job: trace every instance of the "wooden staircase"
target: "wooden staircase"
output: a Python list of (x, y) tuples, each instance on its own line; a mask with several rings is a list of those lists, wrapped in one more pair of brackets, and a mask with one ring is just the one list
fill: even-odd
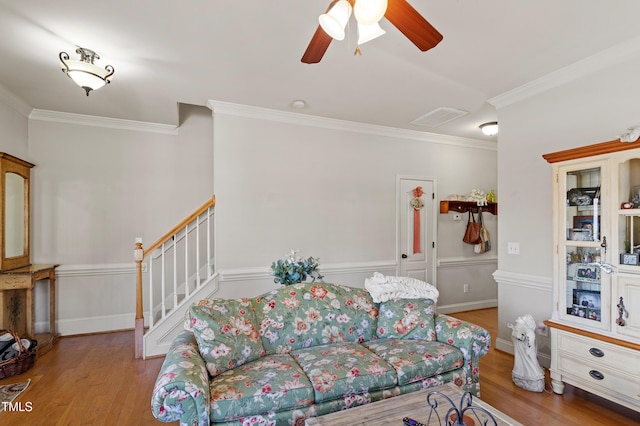
[[(193, 301), (211, 296), (218, 289), (218, 276), (215, 269), (214, 242), (214, 219), (215, 196), (164, 235), (148, 248), (144, 249), (141, 239), (136, 239), (134, 254), (136, 265), (136, 308), (135, 331), (135, 358), (143, 358), (165, 354), (172, 340), (182, 329), (185, 312)], [(145, 329), (144, 306), (148, 309), (148, 328)]]

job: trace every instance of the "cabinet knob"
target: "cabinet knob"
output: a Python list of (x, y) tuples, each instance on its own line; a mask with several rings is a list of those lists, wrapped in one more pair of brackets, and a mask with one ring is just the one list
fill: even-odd
[(594, 379), (598, 380), (602, 380), (604, 379), (604, 375), (600, 372), (596, 370), (591, 370), (590, 372), (589, 370), (589, 375)]
[(589, 352), (592, 356), (599, 357), (599, 358), (604, 356), (604, 352), (600, 349), (596, 348), (591, 348), (590, 347)]

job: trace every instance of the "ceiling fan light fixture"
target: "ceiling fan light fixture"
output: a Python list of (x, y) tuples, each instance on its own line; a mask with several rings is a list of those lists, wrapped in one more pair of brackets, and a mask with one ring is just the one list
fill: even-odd
[(350, 4), (347, 0), (338, 0), (328, 12), (319, 16), (319, 24), (325, 32), (335, 40), (343, 40), (345, 36), (345, 29), (352, 12), (352, 8)]
[(488, 122), (479, 126), (479, 127), (484, 134), (488, 136), (493, 136), (497, 134), (498, 132), (498, 122)]
[(356, 0), (354, 6), (354, 15), (358, 23), (364, 25), (371, 25), (380, 21), (384, 17), (388, 4), (388, 0)]
[(81, 55), (80, 60), (75, 60), (69, 59), (69, 55), (65, 52), (60, 52), (59, 57), (61, 64), (62, 71), (69, 77), (79, 86), (85, 90), (87, 97), (91, 90), (96, 90), (110, 83), (115, 70), (111, 65), (107, 65), (104, 69), (94, 64), (94, 60), (100, 58), (98, 54), (89, 49), (78, 47), (75, 52)]
[(369, 25), (365, 25), (358, 22), (358, 44), (360, 45), (365, 43), (385, 34), (385, 30), (381, 28), (377, 22)]

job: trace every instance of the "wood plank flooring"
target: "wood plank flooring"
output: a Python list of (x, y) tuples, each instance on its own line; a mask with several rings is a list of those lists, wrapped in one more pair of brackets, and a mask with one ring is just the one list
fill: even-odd
[[(36, 360), (35, 365), (22, 375), (0, 380), (0, 385), (31, 380), (31, 386), (13, 402), (32, 402), (32, 412), (0, 412), (0, 426), (45, 425), (163, 425), (152, 416), (150, 406), (151, 393), (163, 359), (134, 360), (133, 331), (111, 333), (61, 338), (51, 351)], [(483, 400), (526, 425), (589, 425), (640, 424), (640, 413), (610, 403), (567, 385), (565, 395), (556, 395), (550, 392), (537, 393), (529, 392), (515, 386), (510, 378), (514, 360), (511, 355), (492, 349), (489, 354), (481, 359), (481, 391)], [(456, 317), (474, 322), (488, 329), (495, 340), (497, 333), (497, 308), (453, 314)]]
[[(516, 386), (511, 378), (514, 361), (513, 355), (493, 349), (480, 360), (481, 399), (501, 411), (526, 425), (614, 425), (623, 424), (640, 425), (640, 413), (618, 405), (566, 384), (564, 395), (558, 395), (551, 392), (550, 379), (546, 370), (546, 391), (541, 393), (527, 391)], [(492, 308), (451, 314), (452, 316), (475, 323), (484, 327), (492, 334), (492, 348), (494, 348), (498, 330), (497, 308)]]

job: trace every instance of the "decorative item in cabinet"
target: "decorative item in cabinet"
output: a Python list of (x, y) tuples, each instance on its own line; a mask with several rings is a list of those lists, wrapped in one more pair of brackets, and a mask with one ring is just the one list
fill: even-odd
[(619, 264), (626, 266), (636, 266), (640, 265), (640, 209), (620, 209), (618, 222), (620, 239), (619, 240)]
[(586, 188), (573, 188), (567, 192), (567, 199), (570, 206), (584, 206), (593, 205), (593, 200), (600, 197), (600, 187), (590, 187)]

